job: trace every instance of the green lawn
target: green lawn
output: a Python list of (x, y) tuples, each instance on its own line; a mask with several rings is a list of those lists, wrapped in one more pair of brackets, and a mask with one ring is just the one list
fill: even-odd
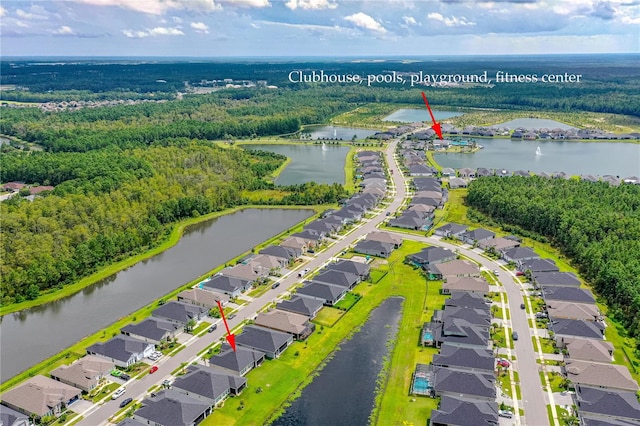
[(358, 301), (361, 297), (358, 295), (348, 291), (344, 298), (334, 305), (335, 307), (336, 308), (341, 310), (346, 311), (350, 310)]
[(326, 306), (322, 308), (314, 319), (313, 322), (319, 325), (329, 327), (333, 327), (337, 321), (341, 319), (345, 312), (335, 308)]
[(541, 338), (540, 337), (540, 342), (542, 346), (542, 351), (543, 353), (554, 354), (555, 352), (555, 348), (553, 339)]
[(204, 321), (202, 321), (198, 326), (194, 328), (190, 334), (194, 335), (198, 335), (208, 329), (211, 324), (211, 323)]
[(504, 371), (497, 379), (501, 389), (503, 393), (509, 397), (509, 398), (513, 398), (513, 395), (511, 385), (511, 380), (510, 380), (508, 371)]
[(114, 391), (121, 386), (121, 384), (112, 382), (100, 388), (98, 392), (94, 394), (96, 395), (91, 396), (95, 391), (94, 391), (90, 394), (90, 400), (95, 403), (97, 402), (106, 396), (110, 393)]
[(386, 268), (379, 267), (372, 269), (370, 273), (370, 279), (369, 279), (372, 283), (377, 284), (388, 272), (388, 267)]
[(506, 339), (505, 334), (504, 328), (500, 327), (495, 330), (495, 331), (492, 335), (492, 341), (493, 339), (495, 345), (499, 347), (505, 348), (509, 347), (506, 345), (510, 344), (511, 339)]
[[(547, 375), (551, 388), (551, 392), (561, 392), (567, 389), (564, 386), (565, 380), (561, 374), (555, 372), (551, 372)], [(544, 372), (540, 372), (541, 384), (545, 383), (543, 378)]]

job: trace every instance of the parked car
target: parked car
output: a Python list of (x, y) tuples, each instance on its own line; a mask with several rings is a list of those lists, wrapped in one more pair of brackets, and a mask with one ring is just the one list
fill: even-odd
[(126, 407), (129, 404), (134, 400), (131, 398), (126, 398), (120, 403), (119, 407), (122, 408)]
[(210, 328), (209, 326), (208, 332), (210, 333), (216, 330), (217, 328), (217, 324), (213, 324)]
[(500, 418), (501, 417), (508, 418), (512, 418), (514, 413), (509, 410), (499, 410), (498, 414)]
[(155, 366), (152, 366), (149, 372), (149, 374), (153, 374), (154, 373), (158, 370), (158, 366), (154, 365)]
[(522, 309), (526, 309), (526, 305), (523, 303), (521, 303), (520, 308)]
[(230, 320), (236, 317), (236, 314), (233, 314), (233, 313), (227, 316), (229, 317), (226, 317)]
[(518, 340), (518, 334), (515, 330), (512, 334), (512, 339), (514, 340)]
[(496, 364), (502, 367), (507, 368), (511, 365), (510, 364), (507, 360), (502, 359), (504, 360), (498, 360)]
[(307, 268), (297, 274), (299, 275), (297, 276), (301, 277), (309, 273), (309, 269)]
[(272, 285), (272, 289), (275, 289), (279, 287), (281, 285), (279, 284), (281, 283), (277, 282)]
[(114, 400), (118, 398), (124, 394), (126, 390), (126, 387), (125, 386), (118, 388), (112, 395), (112, 400)]
[(525, 275), (524, 272), (520, 271), (516, 271), (516, 276), (523, 276)]
[(499, 270), (494, 270), (493, 273), (496, 277), (497, 276), (499, 275)]
[(125, 381), (127, 381), (131, 379), (130, 375), (129, 375), (125, 373), (121, 373), (119, 377)]

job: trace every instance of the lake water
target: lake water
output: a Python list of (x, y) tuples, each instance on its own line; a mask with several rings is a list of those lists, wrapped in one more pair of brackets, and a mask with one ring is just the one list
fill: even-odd
[(357, 139), (364, 139), (375, 134), (379, 130), (375, 130), (338, 126), (330, 126), (323, 125), (319, 126), (307, 126), (303, 129), (303, 133), (309, 133), (312, 139), (316, 140), (323, 139), (335, 139), (347, 141), (351, 141), (354, 135), (355, 135)]
[[(383, 121), (407, 122), (409, 123), (425, 121), (431, 121), (431, 118), (426, 108), (424, 109), (400, 109), (396, 111), (388, 116), (383, 118)], [(432, 110), (434, 117), (437, 121), (459, 116), (464, 114), (460, 112)]]
[[(467, 167), (474, 169), (480, 167), (492, 169), (504, 168), (510, 171), (520, 170), (551, 173), (558, 171), (563, 171), (571, 175), (591, 174), (596, 175), (611, 175), (625, 177), (640, 174), (640, 144), (626, 143), (597, 142), (533, 141), (516, 141), (508, 139), (485, 139), (477, 138), (477, 142), (485, 147), (472, 154), (436, 153), (435, 158), (442, 167), (461, 168)], [(543, 155), (535, 155), (538, 145)]]
[(324, 426), (328, 425), (353, 426), (366, 425), (374, 406), (376, 381), (383, 365), (383, 358), (388, 354), (387, 341), (393, 338), (397, 333), (401, 312), (402, 298), (389, 298), (373, 311), (370, 317), (361, 329), (350, 339), (341, 344), (340, 349), (308, 386), (304, 388), (300, 397), (293, 402), (283, 415), (274, 422), (272, 426)]
[(131, 313), (223, 263), (249, 250), (258, 244), (313, 215), (312, 210), (276, 209), (248, 209), (197, 224), (186, 229), (178, 244), (158, 255), (137, 264), (70, 297), (25, 311), (6, 315), (1, 318), (0, 353), (0, 378), (3, 382), (24, 370), (72, 345), (83, 338), (111, 324), (118, 319)]
[(296, 144), (245, 144), (241, 146), (246, 149), (256, 149), (274, 152), (285, 155), (292, 160), (274, 182), (279, 185), (291, 185), (314, 181), (318, 183), (336, 183), (345, 184), (345, 174), (344, 169), (346, 156), (351, 148), (344, 146), (333, 146), (327, 143), (323, 149), (322, 144), (312, 144), (298, 143)]
[(526, 118), (519, 118), (503, 123), (497, 124), (490, 127), (510, 128), (509, 129), (523, 128), (529, 130), (537, 129), (541, 129), (545, 128), (550, 130), (558, 128), (565, 130), (570, 129), (575, 129), (575, 127), (559, 122), (552, 120), (548, 119)]

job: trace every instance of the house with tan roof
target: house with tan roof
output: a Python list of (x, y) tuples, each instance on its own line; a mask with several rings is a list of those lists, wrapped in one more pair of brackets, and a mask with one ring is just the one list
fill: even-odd
[(447, 262), (439, 263), (429, 266), (430, 279), (432, 275), (436, 279), (441, 279), (471, 277), (479, 278), (481, 274), (478, 265), (468, 260), (457, 259)]
[(210, 291), (199, 288), (191, 288), (183, 291), (177, 295), (177, 301), (185, 303), (190, 303), (194, 305), (205, 307), (210, 309), (217, 308), (217, 300), (224, 306), (228, 303), (230, 298), (227, 294)]
[(80, 389), (85, 392), (89, 392), (97, 387), (100, 381), (110, 373), (115, 368), (115, 363), (106, 359), (96, 356), (88, 355), (69, 365), (64, 365), (57, 368), (50, 373), (52, 379), (62, 382)]
[(594, 321), (598, 320), (601, 316), (601, 313), (595, 304), (578, 303), (558, 301), (550, 301), (546, 303), (546, 308), (549, 315), (555, 318), (562, 318), (579, 320)]
[(308, 243), (305, 239), (297, 237), (290, 237), (278, 244), (282, 247), (288, 248), (292, 248), (301, 253), (307, 252), (306, 251), (308, 247)]
[(80, 389), (41, 375), (37, 375), (29, 379), (18, 386), (2, 394), (2, 401), (4, 405), (27, 415), (34, 415), (39, 417), (48, 416), (57, 416), (70, 405), (79, 399), (82, 392)]
[(375, 232), (370, 232), (366, 237), (367, 240), (381, 242), (389, 244), (393, 244), (396, 249), (401, 246), (403, 241), (402, 238), (396, 235), (387, 232), (377, 231)]
[(282, 331), (293, 335), (296, 340), (305, 340), (315, 329), (315, 325), (309, 322), (309, 317), (301, 314), (276, 309), (268, 312), (260, 313), (255, 320), (255, 324), (260, 326), (279, 331)]
[(592, 339), (588, 339), (573, 337), (560, 337), (556, 339), (556, 346), (566, 352), (568, 358), (576, 360), (591, 361), (605, 363), (612, 362), (614, 347), (610, 342)]
[(566, 377), (574, 384), (587, 385), (599, 387), (634, 391), (638, 391), (640, 388), (626, 367), (621, 365), (599, 363), (587, 361), (568, 359), (562, 369)]
[(442, 294), (451, 294), (455, 292), (470, 292), (480, 294), (484, 296), (489, 293), (489, 285), (483, 278), (469, 277), (454, 277), (452, 278), (448, 278), (442, 285)]

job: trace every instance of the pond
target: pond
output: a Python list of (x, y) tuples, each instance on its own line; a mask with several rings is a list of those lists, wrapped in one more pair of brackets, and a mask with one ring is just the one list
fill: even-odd
[(243, 144), (242, 147), (246, 149), (256, 149), (274, 152), (285, 155), (292, 160), (274, 182), (279, 185), (290, 185), (308, 182), (326, 183), (330, 184), (335, 183), (345, 184), (345, 171), (344, 171), (346, 156), (350, 149), (350, 147), (328, 144), (315, 144), (296, 143), (292, 144)]
[[(409, 123), (425, 121), (431, 121), (431, 118), (426, 108), (424, 109), (400, 109), (382, 119), (384, 121), (408, 122)], [(433, 110), (434, 117), (437, 121), (459, 116), (464, 114), (460, 112), (446, 111)]]
[(375, 397), (376, 381), (383, 366), (384, 359), (389, 353), (387, 342), (394, 339), (397, 333), (401, 314), (402, 298), (391, 298), (386, 300), (372, 312), (370, 317), (360, 330), (352, 338), (340, 344), (340, 349), (293, 403), (272, 425), (277, 426), (324, 426), (328, 425), (353, 426), (366, 425), (374, 407)]
[(548, 119), (528, 118), (518, 118), (504, 123), (498, 124), (491, 126), (497, 128), (506, 128), (510, 129), (523, 128), (528, 130), (541, 129), (545, 128), (550, 130), (558, 128), (565, 130), (571, 129), (575, 129), (575, 127), (553, 120)]
[(256, 245), (308, 218), (314, 213), (310, 210), (280, 209), (247, 209), (194, 225), (186, 229), (178, 244), (163, 252), (97, 283), (70, 297), (28, 310), (6, 315), (1, 318), (0, 353), (0, 380), (5, 381), (24, 370), (72, 345), (86, 336), (94, 333), (214, 268), (252, 248)]
[[(459, 168), (467, 167), (475, 169), (481, 167), (492, 169), (506, 169), (510, 171), (520, 170), (551, 173), (558, 171), (563, 171), (570, 175), (590, 174), (595, 175), (611, 175), (625, 177), (640, 174), (640, 144), (607, 142), (528, 141), (504, 139), (476, 139), (484, 148), (472, 154), (448, 153), (436, 153), (435, 159), (442, 167)], [(535, 155), (539, 146), (542, 155)]]
[(336, 140), (351, 141), (355, 135), (357, 139), (364, 139), (375, 134), (379, 130), (374, 130), (350, 127), (336, 126), (321, 125), (317, 126), (306, 126), (301, 133), (310, 135), (310, 139), (317, 140)]

